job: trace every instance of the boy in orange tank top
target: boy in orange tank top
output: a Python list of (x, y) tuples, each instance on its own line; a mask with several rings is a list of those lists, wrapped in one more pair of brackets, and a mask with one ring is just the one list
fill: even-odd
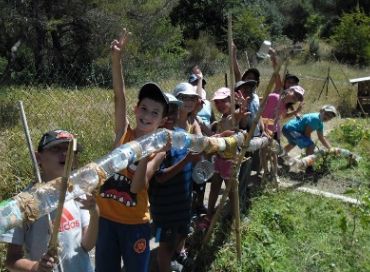
[[(98, 239), (96, 249), (96, 271), (121, 271), (121, 260), (123, 260), (125, 271), (132, 272), (148, 271), (150, 252), (149, 248), (150, 230), (149, 223), (150, 219), (147, 192), (148, 182), (158, 169), (165, 156), (165, 152), (159, 152), (149, 158), (143, 158), (137, 163), (129, 165), (124, 171), (117, 173), (107, 180), (101, 188), (99, 196), (97, 200), (101, 213)], [(131, 128), (127, 118), (126, 107), (125, 89), (122, 71), (121, 59), (130, 34), (124, 29), (122, 35), (119, 40), (114, 40), (111, 45), (112, 53), (112, 69), (115, 111), (115, 136), (114, 148), (144, 135), (150, 134), (165, 123), (168, 110), (168, 100), (158, 85), (154, 83), (147, 83), (139, 90), (138, 102), (134, 109), (136, 128)]]

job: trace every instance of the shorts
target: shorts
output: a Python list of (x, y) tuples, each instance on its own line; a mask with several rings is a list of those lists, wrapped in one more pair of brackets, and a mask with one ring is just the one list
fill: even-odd
[(168, 243), (175, 242), (178, 235), (182, 236), (186, 236), (191, 233), (190, 223), (187, 224), (185, 223), (180, 225), (174, 226), (170, 226), (164, 227), (156, 226), (155, 231), (155, 241), (158, 242), (163, 242)]
[(149, 271), (149, 266), (150, 250), (149, 246), (150, 234), (150, 227), (149, 223), (139, 224), (133, 225), (117, 223), (100, 217), (99, 222), (99, 229), (96, 247), (96, 272), (117, 271), (121, 271), (121, 259), (123, 259), (125, 271), (145, 272)]
[(215, 159), (214, 163), (215, 165), (215, 172), (219, 174), (221, 178), (225, 180), (229, 180), (231, 178), (232, 172), (232, 167), (233, 165), (232, 160), (225, 159), (219, 156), (216, 156)]
[(314, 145), (313, 141), (308, 137), (301, 133), (293, 130), (290, 130), (285, 127), (283, 127), (282, 131), (284, 136), (286, 137), (290, 145), (296, 145), (300, 148), (306, 148), (311, 146)]

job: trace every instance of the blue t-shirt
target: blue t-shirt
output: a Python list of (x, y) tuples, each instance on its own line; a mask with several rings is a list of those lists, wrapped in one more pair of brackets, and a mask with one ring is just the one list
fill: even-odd
[[(190, 162), (183, 167), (181, 171), (168, 181), (161, 183), (156, 181), (155, 177), (150, 181), (149, 190), (150, 209), (153, 220), (157, 226), (166, 227), (178, 226), (190, 223), (191, 217), (192, 187), (192, 163)], [(188, 151), (186, 148), (180, 150), (172, 148), (167, 154), (160, 168), (159, 172), (179, 162), (187, 155)], [(175, 131), (181, 131), (185, 132), (186, 131), (180, 128), (175, 128)]]
[(211, 102), (207, 100), (204, 100), (204, 103), (202, 108), (197, 114), (197, 116), (201, 118), (202, 122), (207, 126), (209, 127), (210, 125), (212, 114), (212, 109)]
[(304, 115), (300, 118), (294, 118), (284, 125), (285, 129), (291, 130), (299, 132), (303, 134), (306, 128), (306, 127), (310, 127), (313, 131), (316, 131), (320, 133), (323, 133), (323, 122), (320, 118), (320, 113), (309, 113)]
[[(259, 98), (257, 94), (255, 93), (254, 92), (251, 101), (250, 99), (247, 105), (248, 109), (248, 110), (251, 114), (248, 116), (247, 125), (247, 131), (251, 127), (254, 119), (255, 118), (260, 107)], [(253, 134), (253, 136), (260, 136), (261, 134), (261, 130), (260, 132), (259, 126), (257, 126)]]

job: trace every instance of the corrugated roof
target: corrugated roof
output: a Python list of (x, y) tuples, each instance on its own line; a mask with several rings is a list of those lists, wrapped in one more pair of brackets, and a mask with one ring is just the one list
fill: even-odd
[(370, 81), (370, 76), (368, 77), (364, 77), (360, 78), (350, 79), (349, 82), (353, 84), (360, 82), (366, 81)]

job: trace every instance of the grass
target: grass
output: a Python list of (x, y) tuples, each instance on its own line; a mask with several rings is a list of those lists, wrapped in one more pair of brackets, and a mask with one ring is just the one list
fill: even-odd
[[(279, 193), (263, 195), (252, 200), (253, 205), (248, 216), (252, 219), (251, 224), (243, 224), (243, 271), (369, 271), (369, 227), (356, 226), (356, 231), (352, 234), (354, 215), (351, 207), (332, 201), (295, 193)], [(19, 99), (23, 101), (34, 145), (45, 130), (64, 128), (77, 134), (84, 148), (80, 161), (81, 166), (110, 152), (114, 135), (112, 118), (113, 110), (112, 90), (93, 88), (67, 90), (52, 86), (43, 89), (33, 86), (19, 86), (17, 87), (1, 87), (0, 94), (0, 200), (9, 198), (20, 191), (34, 177), (16, 103)], [(355, 104), (355, 88), (348, 85), (347, 78), (359, 77), (369, 74), (369, 70), (358, 70), (325, 62), (308, 64), (304, 65), (292, 62), (289, 66), (289, 71), (301, 76), (301, 83), (306, 90), (304, 112), (317, 111), (325, 102), (351, 109)], [(342, 140), (341, 130), (331, 133), (330, 138), (339, 146), (346, 147), (359, 153), (365, 158), (357, 168), (343, 169), (340, 163), (332, 162), (332, 177), (340, 177), (352, 180), (358, 179), (363, 186), (368, 186), (366, 179), (369, 175), (369, 141), (362, 140), (354, 146), (349, 146)], [(209, 271), (238, 271), (233, 246), (232, 234), (228, 232), (221, 235), (215, 258), (212, 264), (208, 263)], [(327, 97), (323, 94), (319, 101), (315, 101), (321, 89), (329, 66), (331, 67), (331, 75), (342, 97), (337, 96), (336, 91), (330, 83)], [(207, 78), (207, 92), (209, 99), (213, 92), (224, 84), (224, 75), (218, 74)], [(259, 92), (264, 90), (272, 70), (269, 64), (262, 63), (258, 67), (262, 74)], [(128, 88), (129, 120), (133, 122), (132, 110), (135, 104), (138, 88)], [(178, 82), (186, 79), (168, 80), (159, 84), (167, 91), (171, 91)], [(0, 271), (4, 271), (4, 249), (0, 244)], [(363, 120), (365, 129), (369, 128), (369, 120)], [(350, 237), (354, 242), (350, 243)]]

